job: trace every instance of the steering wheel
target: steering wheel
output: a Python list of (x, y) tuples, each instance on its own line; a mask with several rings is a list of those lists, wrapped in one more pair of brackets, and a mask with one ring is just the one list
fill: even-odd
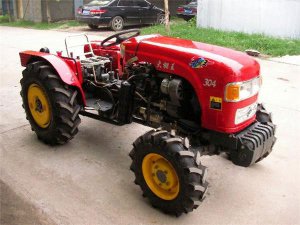
[[(102, 47), (108, 47), (120, 44), (121, 43), (124, 41), (137, 36), (140, 35), (141, 31), (138, 29), (130, 29), (132, 30), (128, 30), (120, 32), (110, 36), (102, 41), (101, 44)], [(112, 38), (116, 38), (116, 40), (110, 43), (106, 43), (109, 42)], [(129, 35), (127, 35), (131, 33), (133, 34)]]

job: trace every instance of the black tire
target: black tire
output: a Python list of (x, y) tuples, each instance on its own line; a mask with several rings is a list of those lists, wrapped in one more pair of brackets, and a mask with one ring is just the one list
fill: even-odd
[(193, 18), (191, 17), (185, 16), (187, 17), (183, 17), (184, 20), (188, 22), (189, 21)]
[[(21, 84), (21, 94), (23, 102), (22, 106), (25, 109), (26, 117), (29, 121), (32, 129), (40, 140), (47, 144), (51, 145), (64, 144), (73, 138), (78, 132), (78, 126), (81, 121), (79, 117), (80, 106), (77, 101), (77, 96), (78, 92), (62, 82), (54, 69), (45, 62), (37, 61), (29, 64), (23, 72), (23, 77), (20, 82)], [(41, 127), (33, 117), (28, 104), (28, 92), (30, 85), (35, 85), (36, 83), (43, 91), (49, 104), (50, 109), (50, 119), (48, 127)]]
[(124, 19), (120, 16), (117, 16), (113, 17), (110, 23), (110, 28), (115, 31), (119, 31), (123, 29), (124, 25)]
[(100, 26), (92, 24), (88, 24), (88, 26), (89, 28), (94, 30), (98, 28)]
[(258, 104), (257, 109), (256, 116), (256, 120), (264, 124), (269, 123), (267, 122), (273, 123), (272, 118), (272, 114), (268, 112), (265, 108), (263, 104)]
[[(257, 107), (256, 118), (256, 120), (263, 124), (272, 123), (273, 123), (272, 118), (272, 114), (268, 112), (262, 103), (259, 103)], [(271, 152), (272, 151), (267, 151), (263, 156), (258, 159), (257, 159), (255, 163), (257, 163), (261, 161), (268, 156)]]
[[(204, 198), (206, 193), (208, 184), (206, 181), (207, 169), (200, 164), (199, 155), (196, 157), (194, 153), (187, 148), (186, 140), (178, 137), (172, 137), (167, 131), (161, 130), (160, 131), (152, 130), (137, 139), (133, 144), (134, 148), (129, 154), (132, 159), (132, 163), (130, 169), (135, 173), (135, 184), (139, 185), (143, 192), (143, 197), (148, 197), (153, 207), (160, 209), (165, 213), (180, 216), (183, 212), (187, 213), (197, 208)], [(179, 191), (176, 197), (170, 200), (165, 200), (159, 197), (150, 189), (145, 180), (142, 168), (143, 161), (146, 156), (153, 153), (154, 153), (163, 157), (168, 160), (176, 172), (179, 183)], [(155, 176), (153, 172), (152, 176)]]

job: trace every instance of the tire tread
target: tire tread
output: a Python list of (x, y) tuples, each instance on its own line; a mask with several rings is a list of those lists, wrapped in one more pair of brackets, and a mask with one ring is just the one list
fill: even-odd
[[(64, 144), (73, 138), (78, 132), (78, 127), (81, 121), (79, 115), (80, 107), (76, 98), (78, 91), (65, 84), (56, 73), (54, 69), (44, 61), (37, 61), (27, 65), (29, 66), (22, 72), (23, 76), (20, 81), (21, 87), (21, 94), (23, 101), (22, 105), (25, 111), (27, 120), (29, 120), (32, 129), (37, 135), (38, 139), (49, 145), (53, 145)], [(43, 129), (38, 126), (33, 119), (29, 110), (26, 96), (28, 86), (32, 83), (37, 83), (43, 87), (49, 99), (52, 109), (52, 121), (48, 128)]]
[[(189, 149), (186, 149), (186, 139), (177, 136), (172, 137), (170, 133), (165, 130), (157, 130), (153, 129), (145, 134), (136, 139), (136, 140), (133, 144), (133, 148), (129, 154), (132, 161), (130, 168), (130, 170), (134, 172), (135, 176), (135, 184), (139, 185), (142, 191), (144, 196), (148, 197), (152, 206), (159, 209), (165, 213), (179, 216), (183, 213), (189, 213), (198, 207), (205, 197), (208, 185), (203, 176), (206, 172), (206, 167), (196, 163), (196, 154)], [(174, 168), (179, 168), (178, 176), (181, 174), (181, 178), (178, 179), (181, 181), (180, 190), (183, 190), (174, 200), (168, 201), (161, 199), (152, 192), (148, 187), (143, 177), (141, 169), (141, 164), (144, 156), (151, 152), (151, 149), (158, 149), (161, 148), (160, 153), (169, 160), (176, 164)]]

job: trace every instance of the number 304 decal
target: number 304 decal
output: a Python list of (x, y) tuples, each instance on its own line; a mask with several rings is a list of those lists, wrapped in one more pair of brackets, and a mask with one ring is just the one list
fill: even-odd
[(205, 79), (203, 85), (203, 86), (208, 87), (216, 87), (216, 80), (209, 79)]

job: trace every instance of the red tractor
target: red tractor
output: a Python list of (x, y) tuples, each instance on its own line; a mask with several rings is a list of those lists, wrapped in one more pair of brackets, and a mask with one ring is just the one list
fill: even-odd
[[(134, 122), (155, 128), (141, 136), (133, 143), (133, 149), (129, 154), (132, 160), (131, 169), (135, 176), (135, 183), (141, 187), (144, 196), (148, 197), (152, 205), (166, 213), (178, 215), (195, 210), (205, 197), (208, 184), (206, 180), (208, 170), (200, 163), (200, 157), (205, 154), (213, 155), (225, 152), (234, 164), (246, 167), (258, 162), (269, 155), (275, 142), (275, 126), (270, 115), (261, 104), (257, 103), (258, 95), (261, 84), (260, 67), (256, 61), (243, 53), (220, 47), (192, 41), (158, 35), (139, 36), (140, 30), (130, 30), (115, 34), (102, 41), (89, 41), (86, 35), (66, 37), (66, 57), (60, 52), (51, 55), (48, 48), (43, 48), (39, 51), (25, 51), (20, 53), (21, 63), (25, 68), (21, 82), (21, 94), (26, 115), (38, 139), (49, 145), (65, 144), (77, 134), (80, 121), (79, 115), (86, 116), (120, 126)], [(85, 39), (76, 44), (75, 38)]]

